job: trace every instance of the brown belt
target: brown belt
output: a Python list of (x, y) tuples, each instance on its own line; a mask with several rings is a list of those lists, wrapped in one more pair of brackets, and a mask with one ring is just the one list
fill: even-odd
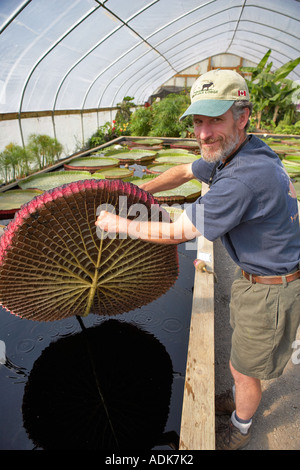
[(290, 274), (279, 276), (266, 276), (252, 275), (242, 270), (242, 273), (245, 278), (254, 284), (256, 283), (265, 284), (282, 284), (285, 282), (290, 282), (299, 278), (300, 278), (300, 270)]

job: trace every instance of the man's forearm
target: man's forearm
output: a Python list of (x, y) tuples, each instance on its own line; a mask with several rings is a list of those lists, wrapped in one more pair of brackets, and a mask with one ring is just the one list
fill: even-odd
[(194, 176), (191, 170), (191, 164), (184, 164), (180, 165), (177, 165), (173, 168), (171, 168), (152, 180), (139, 186), (140, 188), (153, 194), (158, 192), (167, 190), (175, 188), (186, 182), (191, 180)]
[(126, 219), (105, 211), (101, 211), (99, 216), (95, 224), (103, 230), (112, 234), (120, 233), (130, 238), (137, 238), (146, 241), (162, 244), (176, 244), (190, 240), (200, 235), (200, 234), (184, 213), (174, 223), (164, 222), (142, 221)]

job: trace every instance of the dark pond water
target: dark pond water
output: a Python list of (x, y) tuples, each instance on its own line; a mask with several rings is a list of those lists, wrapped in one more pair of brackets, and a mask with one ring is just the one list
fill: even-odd
[(173, 287), (159, 299), (139, 309), (113, 317), (102, 317), (92, 314), (82, 319), (75, 317), (53, 322), (36, 322), (19, 318), (0, 307), (0, 450), (61, 449), (95, 448), (100, 449), (170, 449), (169, 442), (173, 442), (179, 436), (194, 279), (193, 261), (196, 256), (195, 248), (184, 244), (178, 246), (179, 258), (179, 276)]

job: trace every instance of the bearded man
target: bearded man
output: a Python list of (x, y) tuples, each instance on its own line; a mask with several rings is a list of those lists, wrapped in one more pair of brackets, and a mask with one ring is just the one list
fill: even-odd
[(191, 104), (180, 119), (193, 114), (195, 136), (200, 147), (202, 157), (191, 164), (179, 165), (165, 172), (150, 182), (144, 184), (141, 188), (152, 193), (174, 188), (194, 178), (201, 180), (210, 185), (209, 191), (188, 207), (175, 223), (131, 221), (103, 211), (95, 224), (105, 231), (117, 231), (157, 243), (181, 243), (200, 235), (212, 241), (219, 238), (238, 267), (239, 272), (232, 286), (230, 306), (230, 322), (233, 329), (230, 361), (229, 366), (234, 382), (233, 388), (216, 398), (216, 412), (229, 414), (228, 427), (216, 436), (216, 449), (238, 449), (249, 443), (252, 420), (261, 399), (261, 381), (280, 377), (293, 351), (292, 346), (300, 321), (300, 237), (299, 218), (296, 194), (291, 181), (278, 156), (258, 137), (246, 133), (252, 109), (247, 85), (242, 76), (232, 70), (215, 70), (202, 75), (194, 84), (191, 90)]

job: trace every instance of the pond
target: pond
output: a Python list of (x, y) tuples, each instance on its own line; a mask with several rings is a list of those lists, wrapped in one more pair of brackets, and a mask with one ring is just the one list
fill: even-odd
[[(91, 314), (84, 318), (75, 316), (67, 319), (49, 322), (38, 322), (20, 318), (0, 307), (0, 450), (60, 449), (169, 449), (177, 442), (180, 431), (180, 426), (194, 279), (193, 261), (196, 257), (196, 244), (178, 245), (179, 263), (179, 276), (172, 288), (158, 299), (143, 307), (120, 315), (105, 317)], [(144, 166), (134, 164), (135, 176), (143, 176)], [(8, 224), (7, 220), (1, 220), (0, 224)]]

